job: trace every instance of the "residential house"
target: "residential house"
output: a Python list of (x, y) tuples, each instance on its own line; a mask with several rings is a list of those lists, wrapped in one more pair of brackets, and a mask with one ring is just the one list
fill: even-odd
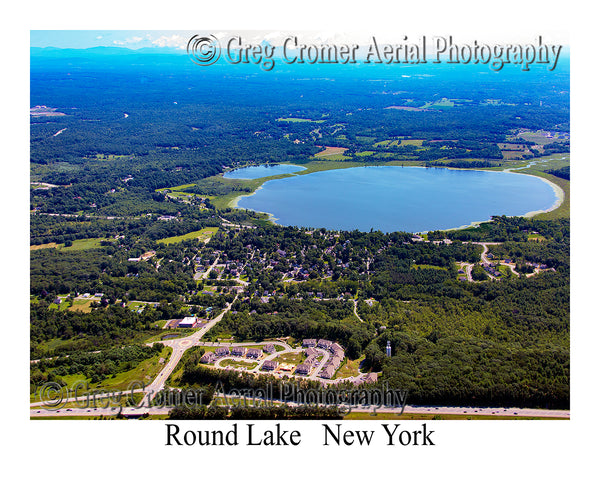
[(217, 347), (215, 350), (215, 354), (220, 357), (229, 355), (230, 353), (230, 351), (228, 347)]
[(334, 376), (335, 372), (336, 369), (330, 364), (329, 364), (321, 371), (320, 375), (321, 377), (326, 379), (330, 379)]
[(278, 366), (278, 362), (269, 360), (263, 363), (262, 368), (264, 370), (271, 371), (276, 370)]
[(311, 366), (305, 363), (301, 364), (296, 367), (295, 373), (299, 375), (307, 375), (310, 373), (311, 367)]
[(217, 356), (214, 352), (207, 352), (201, 357), (200, 362), (205, 364), (209, 363), (213, 363), (216, 360)]
[(262, 355), (262, 351), (259, 349), (253, 348), (249, 348), (246, 353), (246, 357), (249, 358), (259, 359)]
[(231, 354), (235, 356), (244, 356), (244, 353), (245, 355), (247, 349), (244, 347), (236, 346), (238, 347), (233, 347), (231, 351)]
[(309, 347), (306, 351), (305, 353), (307, 356), (308, 357), (312, 356), (316, 356), (320, 355), (320, 353), (317, 349), (313, 347)]

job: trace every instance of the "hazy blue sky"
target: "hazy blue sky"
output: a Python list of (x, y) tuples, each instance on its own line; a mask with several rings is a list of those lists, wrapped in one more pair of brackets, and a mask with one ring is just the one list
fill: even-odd
[(30, 35), (30, 47), (84, 48), (88, 48), (100, 46), (122, 46), (130, 48), (155, 47), (162, 47), (185, 48), (187, 42), (191, 36), (198, 32), (172, 31), (162, 31), (116, 30), (109, 31), (87, 30), (31, 30)]
[[(274, 45), (281, 45), (284, 39), (292, 35), (298, 35), (301, 43), (329, 44), (358, 43), (362, 45), (369, 44), (374, 34), (380, 42), (396, 43), (405, 41), (405, 33), (409, 42), (416, 41), (424, 34), (429, 38), (441, 32), (434, 30), (417, 32), (379, 31), (375, 29), (371, 32), (344, 30), (345, 31), (323, 30), (299, 30), (295, 29), (285, 30), (222, 30), (218, 31), (162, 30), (30, 30), (30, 47), (87, 48), (102, 46), (119, 46), (133, 49), (153, 47), (167, 47), (185, 50), (189, 39), (196, 34), (211, 34), (220, 39), (230, 38), (234, 35), (242, 35), (244, 42), (256, 44), (265, 40)], [(524, 32), (503, 32), (499, 34), (488, 33), (479, 35), (461, 33), (454, 35), (457, 43), (472, 42), (475, 38), (481, 43), (497, 42), (502, 43), (531, 43), (537, 41), (537, 36), (528, 31)], [(547, 43), (568, 43), (563, 35), (553, 35), (544, 38)]]

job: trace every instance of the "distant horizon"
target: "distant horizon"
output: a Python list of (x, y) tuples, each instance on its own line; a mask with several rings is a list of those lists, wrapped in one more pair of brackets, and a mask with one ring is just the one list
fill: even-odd
[[(412, 42), (423, 36), (430, 38), (437, 36), (447, 36), (448, 32), (412, 32), (406, 31), (396, 32), (376, 31), (368, 33), (360, 32), (343, 33), (339, 32), (322, 32), (311, 30), (293, 30), (287, 31), (265, 30), (225, 30), (215, 31), (191, 30), (30, 30), (30, 47), (66, 49), (86, 49), (98, 47), (113, 47), (137, 50), (144, 48), (185, 50), (189, 39), (195, 35), (214, 35), (219, 40), (240, 34), (246, 42), (255, 43), (266, 41), (275, 46), (281, 46), (285, 38), (292, 35), (300, 35), (301, 41), (319, 44), (331, 44), (354, 43), (361, 45), (367, 45), (372, 37), (376, 37), (378, 41), (390, 43)], [(456, 40), (464, 43), (476, 40), (487, 43), (502, 44), (531, 43), (540, 35), (551, 42), (563, 45), (565, 50), (569, 50), (569, 44), (565, 35), (545, 32), (532, 32), (528, 34), (521, 33), (517, 35), (513, 32), (506, 34), (466, 35), (456, 31), (453, 36)]]

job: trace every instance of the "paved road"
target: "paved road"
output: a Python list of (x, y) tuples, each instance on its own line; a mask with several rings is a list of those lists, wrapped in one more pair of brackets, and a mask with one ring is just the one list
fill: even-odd
[[(555, 410), (495, 407), (455, 407), (433, 406), (419, 406), (407, 405), (403, 413), (412, 414), (467, 415), (472, 416), (491, 416), (516, 418), (521, 417), (530, 417), (553, 418), (570, 419), (570, 410)], [(93, 408), (91, 409), (77, 409), (54, 411), (47, 411), (43, 409), (31, 409), (30, 417), (52, 417), (75, 416), (87, 416), (94, 417), (102, 415), (115, 415), (119, 412), (119, 408)], [(140, 415), (146, 413), (153, 415), (167, 415), (170, 409), (166, 407), (140, 408), (128, 407), (121, 410), (124, 415)], [(377, 409), (376, 413), (401, 413), (402, 408), (393, 408), (383, 407)], [(351, 412), (373, 412), (373, 407), (354, 407)], [(377, 421), (377, 415), (372, 417)]]
[(217, 257), (213, 263), (206, 271), (199, 274), (197, 272), (194, 276), (194, 280), (200, 280), (208, 278), (208, 276), (214, 267), (218, 264), (219, 256), (217, 256)]
[(357, 308), (357, 300), (355, 299), (351, 300), (353, 301), (354, 307), (353, 305), (354, 314), (358, 319), (361, 323), (364, 323), (360, 316), (358, 315)]
[(176, 367), (186, 350), (194, 346), (199, 344), (199, 340), (215, 325), (219, 322), (230, 309), (233, 304), (237, 299), (239, 294), (237, 294), (233, 301), (229, 304), (226, 307), (219, 315), (192, 334), (182, 338), (167, 340), (160, 342), (166, 345), (172, 347), (173, 351), (169, 359), (164, 367), (151, 384), (146, 387), (146, 394), (139, 405), (148, 405), (150, 401), (159, 391), (163, 389), (166, 381)]
[[(490, 263), (486, 256), (489, 250), (488, 247), (490, 245), (500, 245), (502, 242), (473, 242), (473, 244), (483, 245), (483, 251), (480, 257), (482, 264)], [(472, 271), (474, 264), (469, 263), (465, 262), (461, 262), (460, 265), (464, 270), (466, 275), (469, 282), (474, 282), (472, 275)], [(486, 271), (486, 275), (493, 280), (498, 280)]]

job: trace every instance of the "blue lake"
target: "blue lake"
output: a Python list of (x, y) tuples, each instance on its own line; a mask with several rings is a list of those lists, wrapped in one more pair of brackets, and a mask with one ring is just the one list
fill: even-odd
[(370, 230), (419, 232), (440, 229), (456, 228), (476, 222), (489, 220), (492, 215), (520, 216), (529, 212), (549, 209), (559, 200), (552, 186), (537, 177), (509, 172), (456, 170), (437, 168), (383, 166), (379, 167), (363, 167), (325, 171), (268, 181), (252, 195), (239, 198), (237, 207), (270, 213), (277, 224), (340, 230)]
[(306, 169), (302, 167), (294, 165), (284, 165), (278, 164), (276, 165), (264, 165), (241, 168), (228, 172), (223, 175), (224, 178), (235, 179), (255, 179), (270, 176), (293, 173)]

